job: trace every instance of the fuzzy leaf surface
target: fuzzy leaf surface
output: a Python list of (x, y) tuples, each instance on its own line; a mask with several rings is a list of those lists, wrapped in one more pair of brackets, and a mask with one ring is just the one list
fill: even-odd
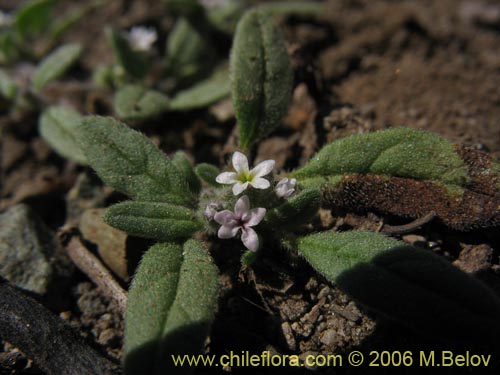
[(258, 10), (251, 10), (246, 13), (239, 22), (234, 39), (230, 57), (231, 91), (236, 116), (239, 125), (240, 145), (243, 149), (247, 149), (250, 145), (266, 136), (278, 126), (281, 119), (287, 111), (291, 96), (293, 77), (290, 60), (281, 33), (270, 16)]
[(201, 182), (195, 172), (193, 167), (191, 163), (184, 152), (178, 150), (172, 158), (172, 162), (188, 183), (189, 189), (192, 193), (198, 194), (201, 189)]
[(220, 184), (216, 182), (216, 176), (220, 174), (220, 170), (215, 166), (211, 164), (205, 163), (199, 163), (195, 168), (195, 172), (199, 178), (207, 183), (212, 186), (216, 187), (220, 186)]
[(82, 46), (79, 44), (67, 44), (59, 47), (42, 60), (33, 75), (32, 84), (33, 88), (36, 92), (40, 92), (49, 82), (58, 78), (64, 74), (78, 59), (82, 52)]
[(334, 142), (324, 147), (303, 167), (292, 174), (300, 178), (306, 178), (322, 176), (332, 176), (349, 173), (370, 173), (401, 177), (408, 177), (423, 180), (435, 180), (449, 184), (462, 185), (467, 182), (467, 167), (464, 162), (456, 152), (452, 143), (436, 135), (407, 128), (394, 128), (388, 130), (347, 137)]
[(202, 227), (201, 223), (197, 220), (193, 211), (184, 207), (165, 203), (149, 202), (127, 201), (110, 206), (104, 215), (104, 219), (109, 225), (135, 236), (158, 240), (159, 241), (172, 241), (179, 238), (186, 238)]
[(311, 190), (306, 190), (291, 198), (284, 203), (268, 212), (265, 219), (268, 225), (270, 225), (274, 228), (293, 228), (307, 223), (309, 219), (315, 215), (320, 207), (321, 199), (320, 191), (316, 189), (309, 189)]
[(500, 312), (500, 299), (483, 283), (458, 269), (442, 258), (428, 251), (414, 248), (401, 242), (376, 233), (366, 232), (345, 232), (341, 233), (325, 232), (304, 237), (298, 241), (299, 252), (316, 270), (364, 305), (373, 310), (417, 330), (446, 339), (480, 340), (497, 337)]
[(39, 121), (39, 133), (51, 147), (61, 155), (80, 164), (87, 165), (87, 160), (80, 147), (77, 139), (78, 135), (78, 127), (82, 117), (77, 111), (66, 107), (59, 106), (55, 107), (51, 107), (44, 111)]
[(500, 165), (486, 153), (454, 144), (436, 135), (416, 130), (403, 128), (396, 128), (383, 131), (358, 135), (338, 140), (324, 147), (305, 166), (290, 174), (297, 178), (302, 188), (314, 187), (321, 188), (324, 203), (351, 209), (374, 210), (399, 216), (420, 217), (434, 211), (439, 220), (452, 228), (463, 230), (497, 225), (500, 221)]
[(202, 81), (187, 89), (178, 92), (171, 100), (169, 105), (169, 109), (175, 111), (185, 111), (205, 107), (227, 97), (230, 93), (230, 89), (228, 72), (223, 70), (215, 73), (210, 77)]
[(176, 373), (190, 373), (189, 367), (175, 368), (171, 360), (171, 354), (196, 354), (200, 352), (214, 316), (217, 305), (218, 285), (218, 272), (210, 257), (199, 241), (189, 239), (183, 246), (174, 244), (160, 243), (150, 248), (144, 256), (138, 268), (130, 289), (125, 324), (125, 375), (144, 374), (164, 374), (170, 370)]
[(117, 114), (120, 118), (126, 121), (143, 121), (157, 117), (168, 110), (169, 102), (167, 96), (157, 91), (148, 89), (140, 85), (126, 85), (117, 92), (114, 99), (114, 107)]
[(109, 117), (90, 116), (84, 119), (79, 128), (79, 139), (81, 147), (89, 163), (101, 178), (105, 182), (117, 190), (137, 200), (144, 201), (170, 203), (191, 206), (196, 205), (196, 200), (189, 190), (188, 183), (181, 173), (162, 151), (161, 151), (144, 135)]

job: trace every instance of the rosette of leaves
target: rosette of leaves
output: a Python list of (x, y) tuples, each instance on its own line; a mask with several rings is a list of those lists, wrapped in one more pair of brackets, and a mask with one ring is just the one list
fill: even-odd
[[(202, 187), (200, 178), (212, 180), (215, 167), (203, 163), (194, 169), (183, 153), (177, 153), (169, 159), (147, 138), (140, 133), (111, 118), (91, 116), (83, 119), (78, 129), (78, 140), (88, 162), (105, 183), (133, 199), (110, 206), (103, 217), (107, 223), (130, 234), (159, 241), (143, 255), (130, 289), (126, 320), (125, 363), (126, 372), (131, 374), (148, 373), (163, 373), (171, 364), (169, 355), (195, 353), (200, 351), (214, 315), (217, 304), (218, 279), (217, 270), (204, 246), (198, 240), (190, 239), (196, 231), (205, 230), (211, 231), (203, 215), (204, 206), (200, 203), (201, 197), (213, 188)], [(319, 206), (319, 191), (307, 190), (284, 203), (275, 196), (275, 202), (262, 233), (281, 233), (296, 227), (313, 215)], [(227, 188), (218, 184), (215, 196), (227, 196)], [(272, 200), (273, 191), (268, 191), (262, 199), (267, 201)], [(277, 225), (281, 226), (280, 231), (275, 230)], [(234, 199), (227, 204), (234, 205)]]
[[(498, 336), (499, 298), (483, 283), (457, 269), (438, 256), (376, 233), (358, 232), (325, 232), (302, 236), (296, 230), (314, 216), (321, 204), (342, 204), (341, 196), (356, 196), (359, 185), (344, 186), (351, 176), (370, 179), (372, 175), (386, 182), (401, 180), (425, 184), (417, 186), (440, 186), (446, 194), (462, 194), (467, 189), (476, 194), (496, 196), (498, 188), (498, 168), (496, 163), (484, 155), (480, 162), (471, 163), (474, 152), (459, 148), (434, 135), (404, 128), (343, 139), (326, 146), (307, 164), (291, 174), (299, 179), (300, 191), (285, 201), (278, 199), (272, 189), (263, 192), (249, 191), (249, 199), (259, 207), (268, 208), (259, 230), (265, 246), (259, 252), (270, 251), (279, 241), (291, 251), (297, 251), (309, 264), (329, 281), (337, 284), (366, 307), (419, 331), (449, 339), (480, 340)], [(78, 128), (78, 140), (88, 163), (106, 183), (133, 199), (110, 206), (104, 217), (108, 223), (129, 233), (158, 241), (144, 255), (130, 288), (126, 319), (125, 350), (125, 372), (131, 374), (176, 372), (189, 372), (189, 368), (174, 368), (169, 355), (199, 353), (214, 318), (217, 304), (217, 270), (209, 254), (200, 242), (191, 238), (200, 230), (214, 232), (203, 216), (205, 205), (213, 195), (221, 200), (225, 208), (232, 207), (236, 199), (227, 188), (216, 183), (219, 168), (203, 163), (194, 168), (181, 152), (170, 159), (142, 134), (111, 118), (86, 117)], [(261, 89), (254, 92), (260, 106), (253, 102), (248, 106), (259, 114), (262, 121), (239, 124), (247, 147), (275, 128), (278, 117), (275, 106), (266, 104), (266, 95), (288, 96), (289, 92), (265, 91), (275, 79), (275, 75), (263, 74)], [(257, 34), (258, 44), (271, 43), (262, 33), (272, 28), (266, 15), (253, 11), (241, 21), (239, 41), (252, 40)], [(235, 108), (237, 119), (245, 119), (250, 112), (241, 101)], [(241, 259), (248, 266), (258, 260), (259, 253), (246, 252)], [(248, 72), (237, 68), (232, 70), (233, 81), (243, 80)], [(238, 101), (238, 93), (233, 86), (233, 100)], [(283, 103), (277, 112), (283, 114), (286, 107)], [(482, 181), (482, 188), (473, 186), (475, 181)], [(266, 60), (273, 60), (275, 55), (271, 51)], [(282, 85), (283, 90), (291, 90), (290, 85)], [(239, 50), (236, 41), (232, 54)], [(283, 43), (277, 39), (272, 43)]]
[[(214, 183), (217, 168), (203, 163), (193, 168), (182, 152), (169, 159), (146, 137), (111, 118), (89, 117), (83, 120), (79, 128), (79, 139), (88, 162), (105, 182), (133, 199), (110, 206), (104, 217), (107, 223), (134, 235), (159, 241), (146, 252), (138, 268), (130, 289), (126, 318), (125, 365), (127, 374), (162, 373), (171, 367), (170, 355), (199, 353), (217, 307), (217, 271), (208, 253), (200, 242), (189, 237), (199, 230), (210, 230), (201, 213), (208, 186), (202, 187), (200, 178), (216, 188), (218, 197), (228, 197), (227, 189)], [(248, 192), (258, 205), (269, 207), (263, 225), (259, 229), (265, 244), (274, 244), (268, 239), (281, 240), (292, 251), (297, 251), (314, 268), (331, 282), (337, 284), (359, 302), (376, 312), (422, 332), (442, 338), (479, 341), (496, 337), (500, 307), (500, 300), (486, 285), (459, 270), (438, 256), (376, 233), (360, 232), (325, 232), (300, 237), (295, 230), (309, 221), (319, 208), (321, 196), (317, 189), (305, 189), (284, 202), (277, 200), (272, 190), (267, 193)], [(256, 253), (246, 252), (241, 260), (246, 264), (258, 261)], [(460, 171), (442, 170), (451, 173), (451, 179), (461, 176)], [(272, 247), (266, 247), (261, 251), (269, 251)]]
[(126, 321), (125, 364), (126, 372), (132, 374), (146, 373), (155, 374), (163, 373), (169, 364), (169, 354), (177, 353), (181, 354), (199, 352), (214, 316), (217, 301), (218, 279), (217, 270), (201, 242), (189, 238), (195, 232), (201, 229), (203, 225), (195, 212), (200, 183), (189, 162), (181, 152), (168, 159), (154, 144), (141, 134), (110, 118), (90, 117), (84, 119), (79, 128), (79, 139), (88, 161), (104, 182), (134, 199), (116, 204), (108, 209), (104, 217), (109, 224), (135, 235), (160, 241), (146, 252), (138, 268), (130, 290)]
[[(210, 230), (202, 215), (204, 194), (214, 188), (219, 191), (215, 196), (228, 197), (227, 189), (222, 186), (202, 187), (200, 178), (214, 185), (215, 167), (205, 164), (193, 168), (182, 152), (169, 159), (148, 138), (111, 118), (89, 117), (83, 120), (79, 128), (79, 140), (88, 162), (104, 182), (133, 199), (110, 206), (103, 218), (110, 224), (131, 234), (159, 241), (144, 254), (131, 285), (126, 317), (125, 368), (127, 374), (162, 373), (168, 369), (174, 370), (170, 355), (199, 353), (215, 315), (218, 285), (217, 270), (209, 254), (200, 242), (189, 238), (200, 230)], [(295, 229), (308, 222), (319, 208), (321, 197), (317, 189), (305, 189), (281, 204), (268, 205), (276, 199), (273, 190), (260, 196), (259, 204), (269, 208), (264, 223), (259, 229), (265, 244), (274, 244), (268, 239), (283, 240), (291, 251), (297, 251), (314, 268), (331, 282), (337, 284), (366, 307), (419, 331), (449, 339), (482, 340), (496, 337), (500, 307), (500, 300), (488, 287), (428, 251), (414, 248), (394, 239), (376, 233), (360, 232), (324, 232), (299, 237)], [(257, 260), (256, 254), (247, 252), (242, 259), (247, 265)], [(272, 247), (266, 247), (261, 251), (269, 251)], [(252, 199), (259, 195), (251, 193)]]

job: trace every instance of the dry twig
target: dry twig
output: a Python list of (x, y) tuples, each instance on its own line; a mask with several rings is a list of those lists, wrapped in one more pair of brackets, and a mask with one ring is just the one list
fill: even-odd
[(78, 268), (88, 276), (96, 285), (100, 287), (104, 294), (116, 302), (123, 316), (124, 316), (127, 302), (127, 292), (124, 291), (112, 275), (99, 260), (99, 259), (90, 252), (82, 243), (78, 237), (73, 236), (67, 246), (68, 255)]

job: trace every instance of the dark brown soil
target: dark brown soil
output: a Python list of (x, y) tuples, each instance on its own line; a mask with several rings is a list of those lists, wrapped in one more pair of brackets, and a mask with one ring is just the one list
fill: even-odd
[[(278, 169), (290, 170), (304, 163), (325, 143), (345, 136), (391, 127), (410, 127), (435, 132), (455, 142), (488, 152), (498, 159), (500, 154), (500, 5), (494, 1), (457, 1), (327, 0), (328, 13), (317, 19), (294, 16), (280, 20), (296, 72), (294, 99), (284, 125), (256, 148), (256, 160), (276, 159)], [(279, 249), (267, 249), (262, 261), (250, 268), (241, 269), (232, 241), (210, 248), (221, 274), (221, 290), (219, 310), (206, 349), (207, 353), (219, 355), (246, 350), (259, 355), (264, 349), (275, 353), (300, 355), (337, 353), (346, 356), (354, 349), (368, 355), (372, 351), (453, 351), (493, 354), (492, 364), (486, 370), (467, 367), (440, 368), (439, 374), (497, 373), (500, 368), (500, 348), (451, 342), (423, 335), (397, 323), (385, 320), (363, 309), (342, 292), (319, 276), (303, 261)], [(22, 201), (31, 206), (55, 232), (68, 220), (78, 222), (81, 211), (68, 209), (65, 196), (85, 169), (58, 157), (36, 133), (36, 114), (14, 118), (2, 112), (0, 212)], [(47, 307), (71, 324), (88, 343), (109, 359), (120, 362), (123, 333), (123, 322), (117, 308), (82, 274), (76, 270), (71, 279), (56, 292), (60, 298), (43, 300)], [(222, 166), (235, 148), (234, 118), (218, 120), (226, 102), (203, 111), (181, 114), (171, 114), (141, 127), (166, 153), (185, 150), (194, 162), (208, 162)], [(437, 222), (432, 222), (401, 237), (405, 241), (441, 255), (466, 272), (476, 274), (500, 295), (499, 228), (479, 229), (464, 233), (452, 230)], [(110, 22), (123, 27), (154, 20), (159, 11), (155, 1), (116, 1), (68, 35), (67, 39), (85, 42), (88, 51), (77, 72), (87, 78), (96, 63), (112, 58), (102, 34), (103, 25)], [(323, 210), (308, 230), (335, 229), (360, 229), (377, 230), (385, 223), (397, 225), (409, 221), (379, 212), (352, 212), (342, 209)], [(109, 93), (93, 90), (71, 79), (49, 88), (47, 95), (53, 103), (70, 101), (85, 113), (111, 114)], [(0, 351), (0, 374), (41, 374), (34, 364), (9, 344), (7, 337)], [(343, 374), (381, 373), (418, 374), (431, 372), (416, 366), (405, 368), (355, 368), (345, 364), (341, 367), (315, 369), (320, 373)], [(276, 367), (224, 369), (228, 373), (276, 373)], [(118, 199), (108, 189), (98, 187), (104, 203)], [(303, 374), (314, 370), (287, 368), (277, 372)], [(218, 368), (198, 368), (197, 373), (222, 373)], [(168, 17), (161, 21), (166, 30), (171, 21)], [(9, 9), (13, 2), (8, 0), (4, 6)]]

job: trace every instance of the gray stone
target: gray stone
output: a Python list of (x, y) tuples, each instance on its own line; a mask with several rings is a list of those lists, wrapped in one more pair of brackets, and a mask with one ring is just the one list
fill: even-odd
[(30, 209), (27, 205), (19, 204), (0, 215), (0, 275), (19, 287), (31, 291), (42, 294), (47, 293), (47, 288), (53, 276), (53, 269), (52, 262), (57, 246), (57, 242), (52, 232)]

